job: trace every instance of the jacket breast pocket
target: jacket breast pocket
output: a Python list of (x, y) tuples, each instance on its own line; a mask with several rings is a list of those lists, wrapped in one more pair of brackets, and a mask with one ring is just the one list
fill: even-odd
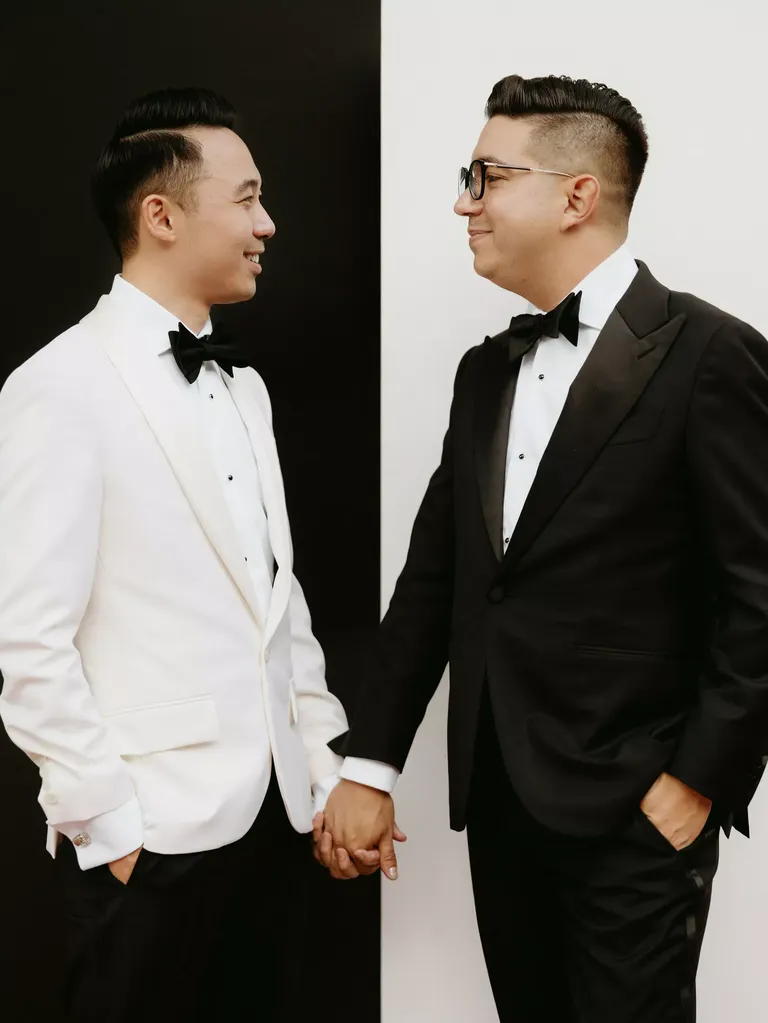
[(216, 741), (219, 736), (219, 722), (214, 699), (208, 695), (130, 708), (104, 715), (104, 720), (121, 756), (138, 756)]
[(653, 406), (639, 408), (631, 413), (621, 424), (608, 442), (608, 446), (631, 444), (648, 440), (654, 436), (658, 431), (662, 421), (664, 411), (663, 407)]
[(576, 643), (573, 648), (579, 653), (588, 657), (635, 660), (657, 662), (665, 662), (686, 663), (687, 659), (683, 652), (653, 649), (635, 649), (592, 645)]

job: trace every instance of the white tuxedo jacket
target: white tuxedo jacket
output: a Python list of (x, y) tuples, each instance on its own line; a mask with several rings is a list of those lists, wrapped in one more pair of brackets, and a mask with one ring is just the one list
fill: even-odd
[(138, 325), (107, 295), (93, 312), (14, 371), (0, 394), (0, 669), (4, 677), (0, 713), (10, 736), (37, 764), (43, 781), (39, 797), (53, 834), (134, 802), (140, 809), (143, 845), (160, 853), (201, 851), (235, 841), (249, 829), (262, 802), (273, 760), (288, 815), (297, 831), (311, 831), (311, 785), (335, 771), (340, 762), (326, 744), (348, 727), (341, 704), (326, 690), (323, 653), (313, 635), (304, 595), (292, 572), (292, 546), (268, 396), (261, 378), (250, 368), (224, 378), (247, 429), (257, 462), (277, 570), (267, 620), (260, 620), (254, 589), (223, 493), (207, 453), (194, 392), (165, 350), (169, 336), (137, 337)]

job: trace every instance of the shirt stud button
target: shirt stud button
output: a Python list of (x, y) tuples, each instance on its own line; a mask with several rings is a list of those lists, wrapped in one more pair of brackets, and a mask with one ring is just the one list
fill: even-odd
[(232, 475), (228, 475), (228, 480), (231, 481), (233, 480), (233, 476)]
[(544, 380), (544, 374), (539, 374), (538, 379), (540, 380)]
[(525, 456), (522, 452), (518, 457), (519, 457), (520, 460), (523, 460)]

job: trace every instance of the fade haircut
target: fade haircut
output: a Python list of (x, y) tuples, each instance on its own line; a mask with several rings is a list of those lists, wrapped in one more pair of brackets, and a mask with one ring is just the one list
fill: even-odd
[(516, 74), (500, 80), (494, 87), (486, 105), (486, 117), (503, 116), (532, 122), (530, 145), (545, 166), (575, 174), (592, 173), (600, 181), (604, 197), (624, 220), (629, 217), (645, 168), (648, 156), (648, 138), (642, 118), (634, 106), (614, 89), (582, 79), (575, 80), (567, 76), (549, 76), (526, 79)]

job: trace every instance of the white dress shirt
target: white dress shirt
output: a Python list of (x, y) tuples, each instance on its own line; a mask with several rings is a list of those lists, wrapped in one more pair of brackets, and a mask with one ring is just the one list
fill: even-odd
[[(224, 495), (257, 596), (260, 621), (267, 622), (274, 579), (274, 561), (257, 463), (247, 430), (216, 362), (205, 361), (196, 381), (190, 385), (198, 393), (200, 417), (210, 457), (219, 477)], [(72, 839), (83, 833), (90, 835), (90, 844), (76, 848), (79, 862), (84, 869), (111, 861), (110, 849), (120, 844), (120, 835), (133, 835), (141, 830), (141, 809), (136, 798), (96, 818), (57, 826), (59, 831)], [(113, 295), (134, 311), (139, 311), (168, 331), (177, 329), (179, 320), (119, 275), (115, 279)], [(322, 810), (330, 792), (338, 780), (338, 775), (328, 775), (313, 786), (315, 811)], [(255, 747), (270, 751), (270, 743), (265, 716), (249, 721)], [(200, 337), (212, 333), (210, 319), (196, 335)], [(160, 357), (173, 358), (169, 340), (168, 350)]]
[[(506, 468), (503, 519), (503, 549), (507, 548), (543, 456), (562, 412), (570, 388), (587, 359), (610, 315), (634, 279), (639, 268), (624, 244), (590, 273), (573, 291), (581, 293), (578, 346), (563, 336), (542, 339), (522, 358), (511, 413)], [(340, 776), (390, 793), (394, 788), (400, 773), (392, 766), (360, 758), (346, 758)], [(529, 304), (527, 312), (535, 314), (543, 311)]]

